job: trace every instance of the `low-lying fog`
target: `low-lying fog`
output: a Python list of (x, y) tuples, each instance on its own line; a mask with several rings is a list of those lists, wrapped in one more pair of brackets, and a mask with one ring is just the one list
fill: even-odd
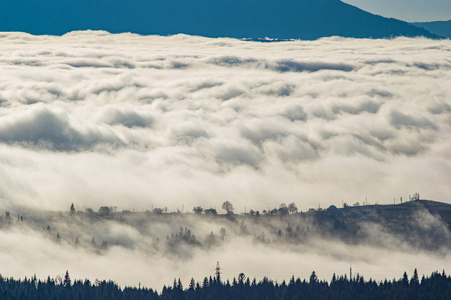
[[(247, 276), (268, 277), (280, 280), (292, 276), (307, 277), (314, 269), (320, 277), (330, 280), (332, 273), (348, 273), (350, 265), (364, 276), (378, 279), (400, 277), (405, 270), (410, 274), (416, 266), (421, 273), (450, 267), (447, 251), (424, 252), (387, 237), (388, 242), (377, 247), (371, 242), (351, 244), (323, 237), (294, 245), (255, 243), (254, 237), (235, 234), (225, 238), (228, 242), (205, 249), (205, 238), (211, 230), (218, 236), (221, 226), (190, 221), (189, 227), (203, 246), (177, 249), (177, 257), (155, 248), (157, 235), (165, 237), (175, 230), (163, 224), (143, 232), (136, 227), (114, 222), (100, 222), (86, 228), (87, 223), (58, 222), (47, 231), (45, 217), (33, 223), (27, 218), (49, 211), (67, 211), (72, 202), (78, 211), (108, 206), (142, 213), (155, 207), (189, 211), (196, 206), (219, 209), (225, 200), (232, 201), (238, 214), (250, 209), (263, 210), (294, 202), (300, 210), (359, 202), (390, 203), (417, 191), (425, 198), (449, 203), (451, 188), (451, 59), (451, 41), (401, 38), (390, 40), (362, 40), (338, 38), (274, 43), (253, 42), (230, 39), (213, 39), (180, 35), (167, 37), (85, 31), (69, 33), (63, 36), (34, 36), (23, 33), (0, 33), (0, 210), (10, 212), (15, 225), (0, 229), (0, 272), (7, 276), (55, 276), (68, 270), (73, 278), (112, 279), (123, 285), (141, 284), (159, 289), (179, 276), (185, 285), (192, 276), (197, 280), (213, 273), (219, 260), (225, 277), (230, 278), (244, 272)], [(111, 236), (107, 246), (102, 249), (102, 236)], [(16, 221), (17, 213), (26, 215), (24, 223)], [(55, 230), (61, 233), (61, 242), (54, 241)], [(80, 246), (74, 249), (75, 238), (79, 235)], [(80, 229), (71, 233), (71, 226)]]
[[(413, 268), (418, 268), (420, 274), (444, 269), (449, 270), (451, 266), (449, 250), (451, 235), (446, 225), (437, 218), (423, 211), (411, 221), (412, 230), (406, 233), (392, 232), (375, 223), (359, 223), (357, 233), (354, 225), (336, 221), (329, 212), (319, 212), (324, 218), (315, 217), (312, 213), (281, 215), (221, 215), (213, 216), (189, 213), (140, 213), (126, 212), (103, 214), (92, 212), (45, 212), (28, 210), (23, 215), (10, 212), (8, 216), (2, 214), (0, 232), (2, 274), (17, 277), (36, 274), (39, 278), (61, 275), (67, 268), (74, 279), (111, 279), (123, 285), (155, 287), (159, 292), (163, 286), (172, 284), (173, 278), (178, 276), (186, 286), (192, 277), (201, 282), (205, 276), (214, 275), (216, 262), (220, 262), (223, 279), (232, 279), (242, 272), (247, 276), (261, 279), (265, 276), (278, 281), (287, 280), (293, 275), (306, 279), (314, 269), (321, 278), (330, 280), (333, 273), (348, 274), (351, 264), (354, 272), (377, 280), (399, 278), (404, 271), (413, 272)], [(419, 242), (412, 242), (412, 235), (417, 238)], [(429, 228), (424, 230), (425, 222)]]

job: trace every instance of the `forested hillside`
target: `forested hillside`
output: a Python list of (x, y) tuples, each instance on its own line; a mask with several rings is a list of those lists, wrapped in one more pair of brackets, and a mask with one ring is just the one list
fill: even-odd
[[(289, 245), (308, 245), (317, 238), (339, 241), (348, 244), (366, 244), (376, 247), (396, 247), (408, 245), (416, 249), (431, 251), (439, 251), (451, 246), (451, 205), (438, 202), (417, 199), (395, 205), (361, 205), (357, 203), (351, 206), (344, 203), (344, 208), (338, 208), (333, 205), (326, 209), (313, 209), (300, 213), (294, 203), (287, 205), (283, 203), (278, 207), (261, 211), (250, 209), (249, 212), (238, 214), (233, 212), (233, 204), (227, 201), (223, 204), (224, 214), (213, 208), (194, 207), (191, 211), (185, 212), (177, 211), (168, 213), (167, 208), (156, 208), (142, 212), (133, 212), (126, 210), (119, 212), (113, 207), (104, 206), (96, 210), (76, 211), (73, 203), (68, 212), (28, 211), (5, 212), (0, 218), (0, 230), (20, 228), (39, 232), (45, 238), (58, 244), (62, 243), (100, 253), (107, 251), (110, 247), (122, 247), (128, 249), (145, 247), (147, 252), (159, 252), (163, 250), (168, 254), (180, 257), (189, 257), (194, 250), (223, 246), (237, 237), (251, 240), (255, 243), (277, 248)], [(138, 234), (131, 234), (127, 228), (133, 228)]]

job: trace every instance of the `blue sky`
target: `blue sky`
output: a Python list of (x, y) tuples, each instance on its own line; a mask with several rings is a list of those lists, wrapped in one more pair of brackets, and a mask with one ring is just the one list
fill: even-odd
[(387, 17), (391, 17), (411, 22), (418, 21), (436, 21), (441, 20), (443, 21), (451, 19), (451, 0), (369, 0), (343, 0), (343, 2), (354, 5), (364, 10)]

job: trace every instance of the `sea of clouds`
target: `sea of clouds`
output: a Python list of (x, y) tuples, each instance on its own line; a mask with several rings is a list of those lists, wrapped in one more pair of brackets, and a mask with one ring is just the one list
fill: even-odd
[[(315, 41), (255, 42), (224, 38), (216, 39), (182, 35), (164, 37), (85, 31), (69, 33), (63, 36), (35, 36), (23, 33), (0, 33), (0, 205), (2, 210), (38, 209), (67, 211), (73, 202), (78, 211), (103, 205), (138, 211), (159, 207), (189, 211), (195, 206), (219, 208), (225, 200), (232, 202), (238, 212), (251, 209), (262, 210), (293, 202), (302, 210), (312, 207), (370, 202), (389, 203), (419, 191), (421, 198), (451, 203), (451, 41), (401, 38), (381, 40), (326, 38)], [(158, 284), (181, 274), (189, 279), (191, 269), (201, 276), (213, 269), (219, 256), (237, 271), (247, 261), (250, 270), (272, 271), (286, 278), (299, 269), (306, 273), (323, 268), (326, 275), (349, 267), (349, 259), (337, 260), (335, 255), (311, 252), (300, 258), (297, 251), (261, 248), (257, 257), (247, 244), (235, 240), (216, 253), (201, 253), (181, 266), (162, 257), (146, 256), (117, 248), (107, 255), (77, 255), (86, 259), (68, 259), (72, 250), (62, 246), (57, 255), (37, 236), (29, 237), (27, 231), (1, 232), (0, 264), (16, 276), (35, 272), (28, 257), (39, 254), (33, 261), (49, 273), (64, 268), (74, 270), (77, 277), (92, 276), (107, 277), (132, 285), (154, 268), (167, 270), (166, 277), (153, 276)], [(366, 271), (399, 273), (416, 262), (432, 268), (443, 265), (443, 258), (424, 256), (418, 253), (385, 252), (375, 261), (368, 258), (370, 249), (352, 249), (365, 263)], [(118, 257), (119, 266), (106, 273), (101, 267)], [(338, 253), (350, 253), (348, 247), (338, 245)], [(124, 275), (123, 268), (130, 268), (134, 275)], [(22, 241), (24, 247), (11, 246)], [(270, 260), (278, 255), (284, 259)], [(244, 254), (237, 258), (236, 250)]]
[(246, 207), (262, 210), (279, 204), (295, 202), (300, 209), (335, 204), (361, 202), (367, 197), (370, 202), (388, 203), (418, 191), (422, 198), (450, 202), (451, 183), (451, 78), (450, 41), (421, 39), (367, 40), (327, 38), (321, 40), (267, 43), (177, 35), (168, 37), (84, 31), (69, 33), (63, 36), (34, 36), (23, 33), (0, 33), (0, 194), (3, 204), (43, 208), (52, 210), (67, 209), (72, 201), (80, 209), (108, 205), (122, 208), (149, 209), (151, 205), (190, 209), (195, 205), (219, 207), (223, 201), (230, 200), (240, 212)]

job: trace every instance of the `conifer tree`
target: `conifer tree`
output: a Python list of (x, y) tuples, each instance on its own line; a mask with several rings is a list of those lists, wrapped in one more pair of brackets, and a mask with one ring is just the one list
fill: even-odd
[(71, 280), (67, 269), (64, 279), (63, 284), (63, 286), (66, 288), (70, 288), (71, 286)]

